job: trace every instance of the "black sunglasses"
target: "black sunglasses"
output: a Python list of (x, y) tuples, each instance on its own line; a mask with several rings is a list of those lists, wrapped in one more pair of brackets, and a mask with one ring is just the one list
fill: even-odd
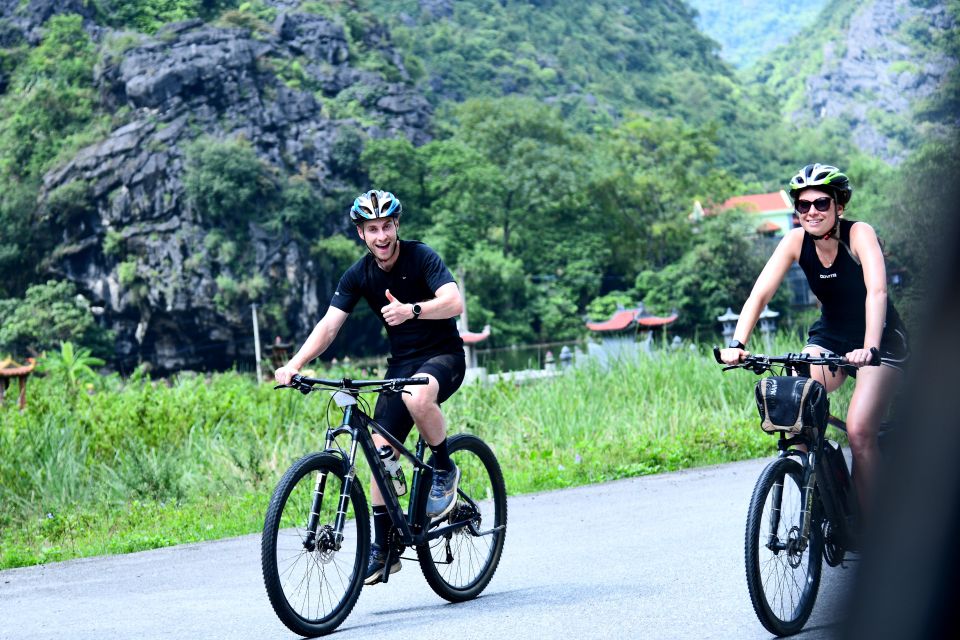
[(795, 208), (798, 213), (804, 214), (810, 212), (811, 205), (816, 208), (817, 211), (824, 212), (828, 210), (831, 202), (832, 202), (832, 198), (824, 196), (811, 201), (807, 200), (797, 200), (795, 204)]

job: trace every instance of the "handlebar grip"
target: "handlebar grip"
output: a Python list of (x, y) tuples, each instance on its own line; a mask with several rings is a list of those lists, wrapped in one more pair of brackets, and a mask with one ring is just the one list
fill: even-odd
[(880, 366), (882, 362), (881, 356), (878, 347), (871, 347), (870, 351), (871, 353), (871, 359), (868, 366)]
[(429, 379), (425, 377), (416, 377), (412, 378), (401, 378), (397, 381), (404, 385), (425, 385), (429, 383)]
[(724, 364), (720, 357), (720, 348), (714, 345), (713, 349), (713, 353), (714, 357), (718, 364)]

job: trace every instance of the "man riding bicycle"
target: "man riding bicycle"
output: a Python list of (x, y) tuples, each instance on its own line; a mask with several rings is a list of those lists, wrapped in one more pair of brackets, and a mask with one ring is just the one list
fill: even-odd
[[(427, 503), (427, 515), (436, 518), (447, 514), (455, 503), (460, 471), (450, 459), (447, 447), (446, 424), (440, 405), (456, 391), (462, 383), (465, 370), (463, 344), (453, 318), (462, 313), (463, 305), (458, 285), (438, 254), (421, 242), (400, 240), (398, 234), (402, 205), (390, 191), (370, 190), (355, 198), (349, 214), (368, 252), (342, 275), (327, 311), (295, 356), (275, 373), (277, 383), (286, 384), (308, 362), (325, 351), (333, 341), (360, 298), (364, 298), (372, 310), (380, 316), (388, 335), (391, 353), (385, 378), (427, 377), (428, 385), (411, 387), (401, 394), (381, 394), (375, 408), (374, 419), (402, 443), (415, 423), (433, 453), (435, 469)], [(374, 538), (364, 582), (371, 585), (382, 581), (391, 522), (377, 483), (371, 482), (374, 527)], [(395, 557), (388, 570), (392, 574), (400, 569), (400, 559)], [(375, 434), (373, 438), (378, 447), (389, 446), (384, 438)]]
[[(854, 478), (862, 508), (868, 505), (879, 456), (877, 435), (880, 422), (907, 358), (908, 351), (905, 328), (887, 294), (884, 257), (874, 229), (866, 223), (843, 219), (842, 214), (852, 194), (849, 178), (834, 166), (811, 164), (801, 169), (790, 181), (790, 193), (800, 225), (785, 235), (761, 272), (742, 310), (731, 343), (719, 353), (726, 364), (735, 364), (748, 354), (746, 344), (762, 310), (770, 300), (792, 264), (797, 262), (805, 274), (811, 289), (821, 303), (821, 317), (812, 325), (804, 352), (812, 354), (831, 353), (843, 356), (856, 367), (862, 367), (872, 360), (871, 348), (878, 348), (883, 359), (883, 366), (862, 368), (851, 374), (857, 381), (847, 414), (847, 432), (857, 471)], [(809, 373), (831, 393), (845, 381), (848, 373), (814, 370)]]

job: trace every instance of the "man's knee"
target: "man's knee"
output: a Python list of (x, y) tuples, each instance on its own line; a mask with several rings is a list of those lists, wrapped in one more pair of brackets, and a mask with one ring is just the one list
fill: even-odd
[(404, 396), (404, 402), (412, 417), (416, 420), (417, 417), (427, 414), (435, 410), (438, 406), (435, 394), (427, 393), (420, 393), (408, 396)]

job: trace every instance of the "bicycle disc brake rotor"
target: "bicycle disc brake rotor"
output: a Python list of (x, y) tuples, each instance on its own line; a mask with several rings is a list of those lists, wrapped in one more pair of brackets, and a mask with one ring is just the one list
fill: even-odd
[(794, 525), (790, 530), (787, 537), (787, 552), (788, 564), (795, 569), (801, 564), (804, 551), (801, 547), (800, 540), (800, 530), (798, 526)]
[(323, 564), (327, 564), (332, 560), (338, 549), (335, 543), (336, 537), (335, 532), (332, 526), (328, 524), (320, 527), (317, 533), (317, 539), (315, 553), (318, 560)]

